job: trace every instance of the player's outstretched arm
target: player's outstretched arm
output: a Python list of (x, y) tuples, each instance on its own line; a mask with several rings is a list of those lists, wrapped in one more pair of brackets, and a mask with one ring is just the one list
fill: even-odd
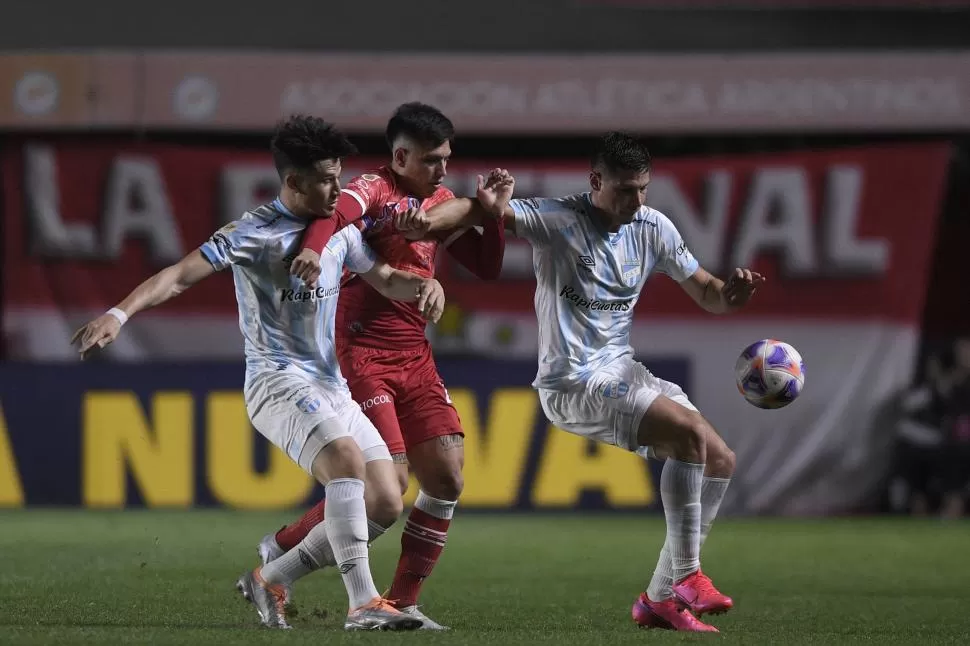
[(130, 317), (139, 312), (156, 306), (174, 297), (215, 272), (213, 265), (196, 249), (177, 263), (162, 270), (136, 287), (123, 301), (107, 312), (77, 330), (71, 340), (71, 344), (78, 343), (82, 360), (98, 349), (104, 348), (116, 338), (123, 324)]
[(727, 281), (722, 281), (699, 266), (696, 271), (688, 278), (680, 283), (685, 292), (701, 307), (707, 311), (716, 314), (722, 314), (731, 312), (745, 305), (765, 280), (761, 274), (747, 269), (736, 268)]
[(444, 292), (439, 282), (433, 278), (427, 279), (404, 271), (398, 270), (383, 262), (378, 260), (370, 270), (359, 275), (384, 296), (390, 299), (406, 302), (416, 302), (419, 310), (426, 319), (434, 322), (438, 321), (443, 311), (445, 303)]
[(506, 230), (512, 230), (514, 215), (509, 205), (514, 189), (514, 179), (505, 169), (495, 169), (486, 177), (478, 176), (477, 198), (455, 198), (434, 207), (428, 211), (429, 227), (430, 231), (446, 231), (474, 226), (481, 226), (488, 218), (504, 220)]

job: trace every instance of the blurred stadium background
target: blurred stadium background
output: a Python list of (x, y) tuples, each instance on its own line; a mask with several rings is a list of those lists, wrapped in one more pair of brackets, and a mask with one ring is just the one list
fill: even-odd
[[(242, 403), (242, 347), (230, 275), (218, 275), (166, 306), (136, 317), (105, 355), (81, 366), (68, 343), (73, 330), (278, 188), (266, 145), (273, 122), (292, 111), (321, 115), (351, 132), (363, 155), (345, 164), (345, 180), (387, 158), (382, 127), (397, 104), (417, 98), (440, 107), (459, 128), (448, 183), (459, 196), (472, 192), (475, 174), (501, 164), (516, 174), (518, 196), (562, 195), (587, 188), (587, 152), (596, 135), (613, 128), (643, 134), (656, 158), (649, 203), (672, 217), (704, 266), (716, 273), (751, 264), (771, 281), (746, 312), (723, 319), (704, 314), (663, 277), (647, 284), (633, 340), (639, 358), (661, 376), (679, 382), (737, 452), (739, 466), (706, 557), (726, 592), (758, 599), (723, 621), (753, 643), (858, 641), (966, 643), (965, 595), (927, 574), (942, 569), (967, 577), (965, 512), (970, 468), (970, 304), (964, 270), (970, 234), (970, 2), (901, 0), (495, 0), (485, 6), (433, 1), (347, 3), (105, 2), (30, 2), (7, 7), (0, 65), (0, 159), (3, 248), (0, 288), (0, 508), (0, 545), (15, 565), (0, 577), (0, 629), (23, 642), (239, 640), (254, 623), (227, 590), (261, 535), (322, 493), (250, 428)], [(466, 428), (466, 487), (453, 540), (428, 593), (458, 627), (483, 628), (470, 617), (486, 611), (498, 619), (475, 638), (503, 643), (572, 638), (588, 644), (628, 621), (625, 608), (649, 574), (662, 539), (655, 466), (550, 429), (529, 386), (537, 357), (530, 250), (510, 240), (500, 281), (480, 283), (443, 258), (439, 270), (451, 305), (429, 337)], [(777, 412), (747, 405), (734, 389), (733, 364), (742, 347), (765, 336), (793, 343), (806, 360), (806, 389), (796, 404)], [(598, 512), (617, 549), (647, 554), (636, 568), (570, 543), (594, 536), (576, 516)], [(231, 618), (191, 609), (169, 610), (195, 576), (200, 602), (225, 604)], [(114, 586), (96, 597), (114, 607), (85, 613), (90, 576)], [(825, 605), (772, 606), (792, 586)], [(373, 549), (388, 571), (398, 546), (390, 536)], [(528, 584), (513, 594), (522, 572), (504, 554), (526, 554)], [(342, 603), (332, 580), (307, 589)], [(505, 633), (502, 620), (529, 623), (531, 633)], [(482, 552), (506, 563), (506, 569), (483, 571)], [(887, 596), (850, 611), (847, 600), (875, 594)], [(576, 585), (584, 591), (583, 612), (561, 610), (576, 599)], [(473, 515), (478, 511), (519, 511), (512, 519)], [(179, 539), (208, 545), (189, 558)], [(902, 519), (910, 515), (943, 516), (954, 523)], [(832, 562), (833, 543), (856, 555)], [(511, 610), (492, 597), (512, 594), (519, 608)], [(780, 573), (763, 561), (769, 547), (779, 560)], [(620, 598), (588, 596), (601, 585)], [(819, 521), (876, 514), (893, 518)], [(45, 603), (50, 620), (29, 618)], [(330, 628), (321, 612), (304, 618)], [(549, 597), (553, 577), (564, 587)], [(608, 636), (622, 644), (628, 629)]]

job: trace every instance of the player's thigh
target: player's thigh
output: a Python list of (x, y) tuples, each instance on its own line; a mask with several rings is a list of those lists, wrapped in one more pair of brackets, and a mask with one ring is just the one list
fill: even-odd
[(395, 461), (403, 460), (405, 452), (405, 443), (398, 420), (398, 415), (392, 387), (382, 378), (368, 374), (345, 374), (353, 397), (367, 417), (378, 431), (386, 444), (392, 456), (396, 456)]
[[(706, 474), (713, 477), (732, 477), (736, 464), (736, 457), (734, 453), (714, 426), (697, 408), (678, 384), (660, 379), (648, 373), (650, 379), (658, 384), (661, 394), (680, 406), (694, 413), (700, 417), (700, 422), (704, 435)], [(656, 444), (653, 451), (654, 455), (659, 458), (669, 457), (670, 451)]]
[(456, 500), (463, 487), (462, 471), (464, 464), (464, 434), (459, 416), (438, 372), (429, 350), (412, 358), (408, 365), (407, 376), (400, 385), (397, 401), (398, 417), (408, 454), (408, 459), (423, 490), (431, 496), (451, 500)]
[(618, 429), (627, 426), (619, 413), (610, 409), (603, 403), (602, 398), (588, 394), (585, 390), (555, 391), (540, 389), (538, 393), (540, 404), (547, 419), (559, 429), (584, 438), (633, 451)]
[(345, 435), (337, 441), (326, 444), (320, 441), (321, 435), (316, 431), (309, 436), (300, 460), (309, 460), (312, 467), (311, 471), (317, 479), (326, 478), (326, 482), (335, 478), (355, 478), (366, 480), (366, 465), (375, 460), (383, 460), (391, 464), (391, 457), (386, 445), (374, 426), (350, 397), (348, 392), (345, 404), (337, 410), (338, 415), (327, 424), (339, 424)]
[(636, 428), (635, 440), (640, 446), (651, 447), (654, 454), (659, 457), (666, 456), (693, 463), (706, 463), (707, 438), (713, 433), (713, 429), (696, 410), (689, 409), (662, 394), (658, 394), (640, 418)]
[(353, 447), (340, 440), (350, 437), (350, 432), (338, 417), (338, 410), (349, 397), (346, 393), (331, 392), (320, 389), (315, 382), (297, 372), (281, 371), (258, 375), (247, 381), (245, 394), (248, 413), (254, 428), (309, 473), (314, 475), (313, 464), (319, 453), (326, 447), (335, 443), (339, 445), (331, 452), (335, 454), (353, 453)]

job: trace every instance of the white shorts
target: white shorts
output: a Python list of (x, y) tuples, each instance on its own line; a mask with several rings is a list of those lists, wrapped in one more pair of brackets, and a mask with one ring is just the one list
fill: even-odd
[(366, 462), (382, 459), (390, 460), (391, 456), (380, 434), (353, 399), (346, 388), (329, 388), (293, 369), (262, 373), (247, 378), (244, 395), (250, 420), (258, 431), (310, 474), (314, 460), (321, 450), (335, 440), (344, 437), (352, 437), (363, 453)]
[(596, 373), (584, 384), (567, 391), (539, 389), (539, 400), (547, 418), (561, 429), (580, 436), (622, 448), (646, 457), (651, 454), (648, 447), (640, 447), (637, 439), (639, 426), (646, 411), (658, 396), (662, 395), (693, 411), (698, 411), (677, 384), (657, 378), (641, 364), (631, 359), (623, 359)]

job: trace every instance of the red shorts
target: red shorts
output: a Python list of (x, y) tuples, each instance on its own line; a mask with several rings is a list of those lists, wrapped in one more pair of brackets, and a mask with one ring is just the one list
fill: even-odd
[(455, 434), (464, 435), (458, 414), (438, 373), (429, 345), (413, 350), (392, 350), (348, 345), (337, 353), (342, 374), (346, 378), (353, 397), (378, 430), (392, 455), (406, 453), (409, 448), (437, 437)]

